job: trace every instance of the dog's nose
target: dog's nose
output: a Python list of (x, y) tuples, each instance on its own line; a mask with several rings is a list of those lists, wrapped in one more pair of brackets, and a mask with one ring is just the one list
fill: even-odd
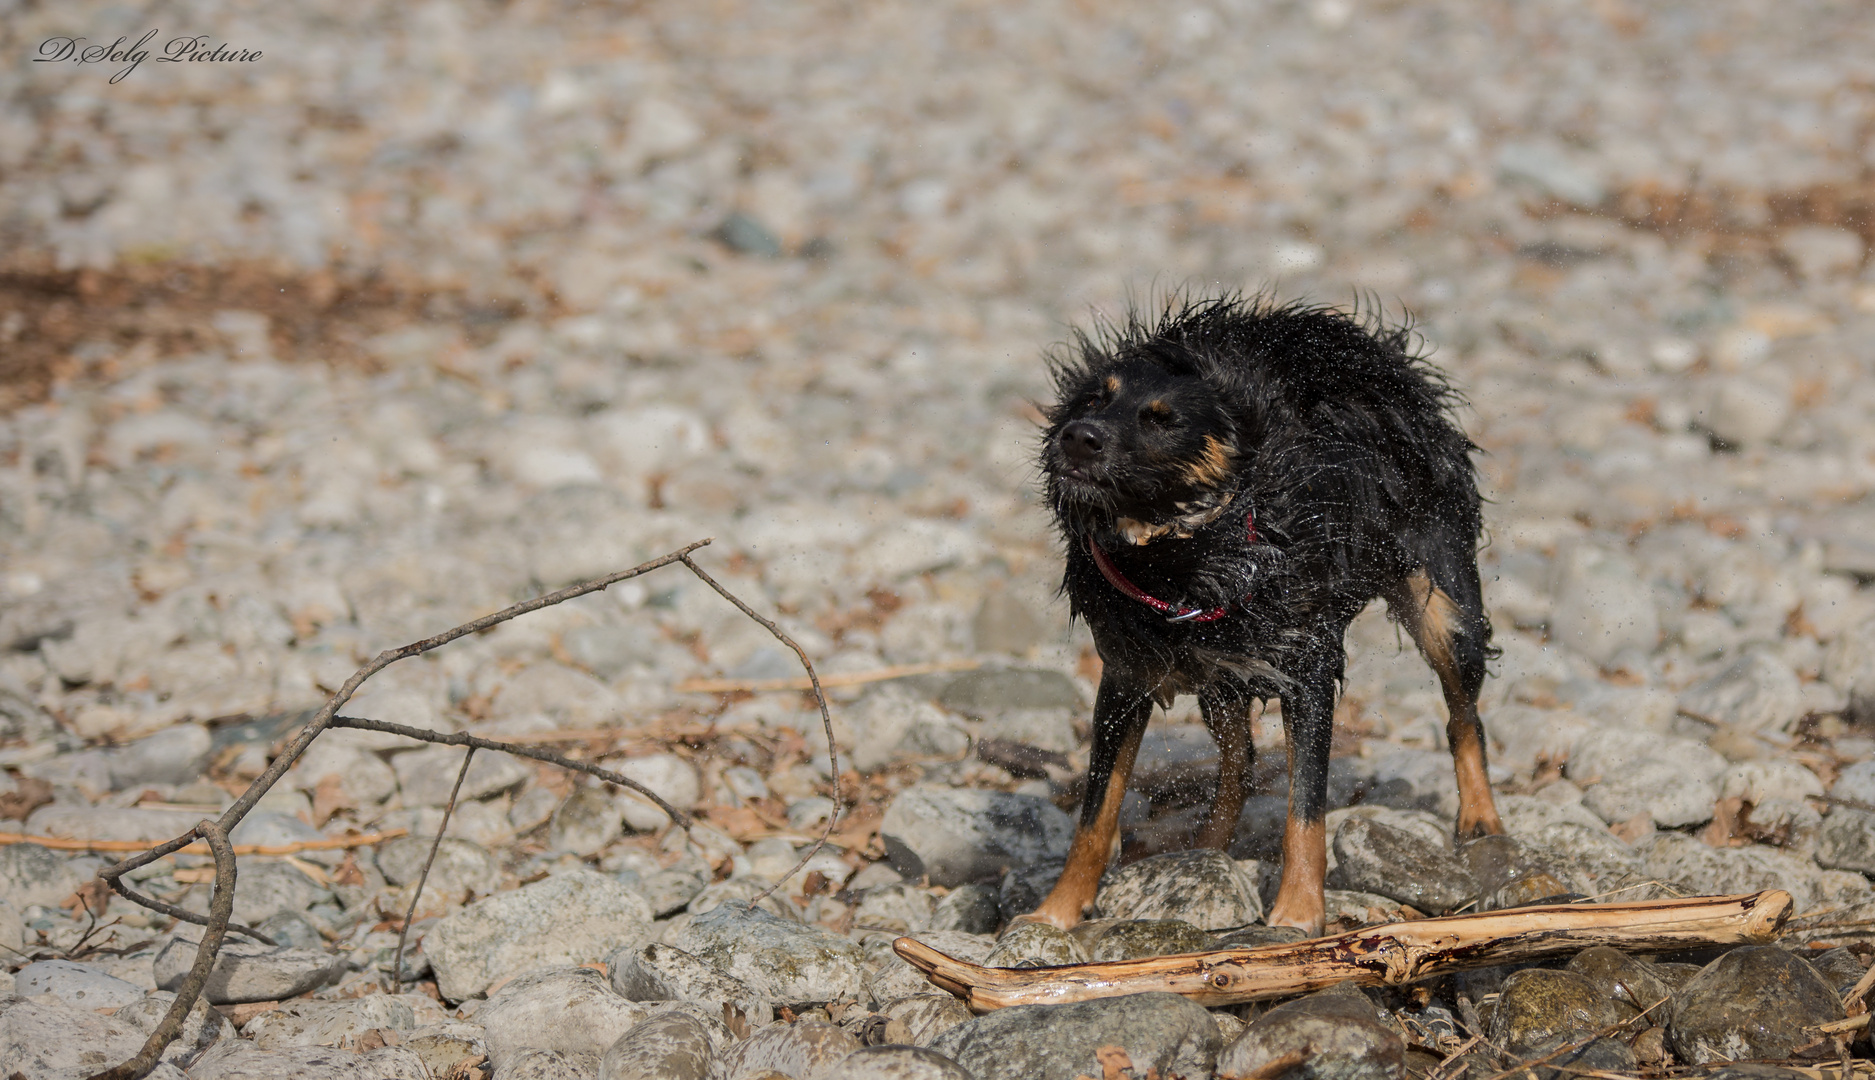
[(1101, 431), (1095, 425), (1085, 421), (1077, 421), (1068, 425), (1061, 433), (1060, 441), (1064, 455), (1072, 464), (1085, 464), (1098, 460), (1105, 446)]

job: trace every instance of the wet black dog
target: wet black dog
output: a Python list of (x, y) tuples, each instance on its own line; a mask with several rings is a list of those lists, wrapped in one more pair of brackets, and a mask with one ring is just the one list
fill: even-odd
[(1450, 713), (1448, 731), (1462, 804), (1456, 827), (1461, 838), (1503, 832), (1486, 778), (1484, 740), (1476, 703), (1490, 649), (1476, 560), (1481, 523), (1471, 444), (1450, 416), (1456, 395), (1412, 350), (1408, 331), (1324, 308), (1229, 298), (1179, 306), (1152, 324), (1136, 316), (1054, 360), (1056, 388), (1041, 458), (1048, 496), (1067, 546), (1064, 586), (1074, 616), (1087, 620), (1104, 665), (1095, 708), (1087, 793), (1065, 872), (1032, 917), (1066, 927), (1080, 920), (1113, 853), (1120, 803), (1153, 704), (1194, 693), (1221, 754), (1216, 798), (1199, 845), (1227, 848), (1246, 792), (1253, 705), (1279, 698), (1289, 751), (1290, 800), (1281, 888), (1267, 921), (1320, 932), (1324, 919), (1325, 791), (1334, 709), (1345, 662), (1344, 630), (1370, 600), (1383, 596), (1439, 676)]

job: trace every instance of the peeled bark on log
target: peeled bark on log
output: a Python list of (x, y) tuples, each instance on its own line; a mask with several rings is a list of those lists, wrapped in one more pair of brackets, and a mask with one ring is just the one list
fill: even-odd
[(895, 952), (977, 1013), (1020, 1004), (1057, 1004), (1150, 991), (1174, 991), (1208, 1007), (1305, 993), (1350, 980), (1366, 985), (1407, 983), (1454, 971), (1565, 954), (1600, 945), (1645, 950), (1769, 942), (1792, 912), (1792, 897), (1780, 889), (1751, 894), (1625, 903), (1532, 907), (1379, 925), (1328, 937), (1277, 945), (1112, 962), (1019, 969), (989, 968), (955, 959), (906, 936), (894, 941)]

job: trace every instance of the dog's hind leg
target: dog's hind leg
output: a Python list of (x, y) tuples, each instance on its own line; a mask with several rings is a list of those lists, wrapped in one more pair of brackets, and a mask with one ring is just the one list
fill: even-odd
[(1226, 850), (1231, 844), (1246, 795), (1247, 774), (1254, 757), (1253, 728), (1257, 705), (1254, 701), (1212, 687), (1200, 693), (1199, 704), (1204, 721), (1219, 749), (1220, 759), (1216, 793), (1208, 820), (1197, 839), (1196, 847)]
[(1061, 877), (1040, 906), (1023, 919), (1050, 923), (1064, 930), (1077, 924), (1096, 897), (1101, 876), (1114, 855), (1120, 808), (1143, 733), (1149, 721), (1153, 700), (1150, 690), (1137, 681), (1123, 677), (1110, 665), (1103, 675), (1095, 703), (1091, 755), (1082, 810)]
[(1336, 689), (1340, 674), (1340, 636), (1335, 635), (1333, 664), (1319, 665), (1324, 669), (1300, 680), (1281, 698), (1289, 761), (1290, 792), (1288, 816), (1282, 843), (1282, 872), (1278, 894), (1267, 916), (1268, 926), (1297, 926), (1314, 935), (1322, 931), (1325, 913), (1326, 836), (1325, 827), (1327, 769), (1330, 757)]
[(1484, 731), (1478, 709), (1478, 696), (1484, 678), (1490, 627), (1482, 608), (1481, 592), (1475, 563), (1464, 567), (1451, 566), (1415, 569), (1388, 595), (1389, 607), (1401, 619), (1440, 681), (1449, 714), (1447, 736), (1455, 767), (1459, 798), (1456, 834), (1460, 841), (1504, 832), (1489, 786)]

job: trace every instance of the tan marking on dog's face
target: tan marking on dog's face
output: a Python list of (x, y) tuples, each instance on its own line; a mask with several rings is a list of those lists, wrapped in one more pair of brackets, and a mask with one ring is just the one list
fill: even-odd
[(1205, 449), (1196, 460), (1187, 465), (1184, 476), (1194, 487), (1217, 488), (1229, 479), (1231, 454), (1225, 444), (1214, 436), (1205, 435)]
[(1105, 379), (1104, 386), (1108, 394), (1117, 394), (1120, 390), (1122, 385), (1121, 380), (1116, 376), (1110, 375)]
[(1170, 407), (1163, 399), (1157, 399), (1148, 403), (1146, 409), (1154, 415), (1158, 417), (1164, 417), (1169, 415), (1171, 411)]

